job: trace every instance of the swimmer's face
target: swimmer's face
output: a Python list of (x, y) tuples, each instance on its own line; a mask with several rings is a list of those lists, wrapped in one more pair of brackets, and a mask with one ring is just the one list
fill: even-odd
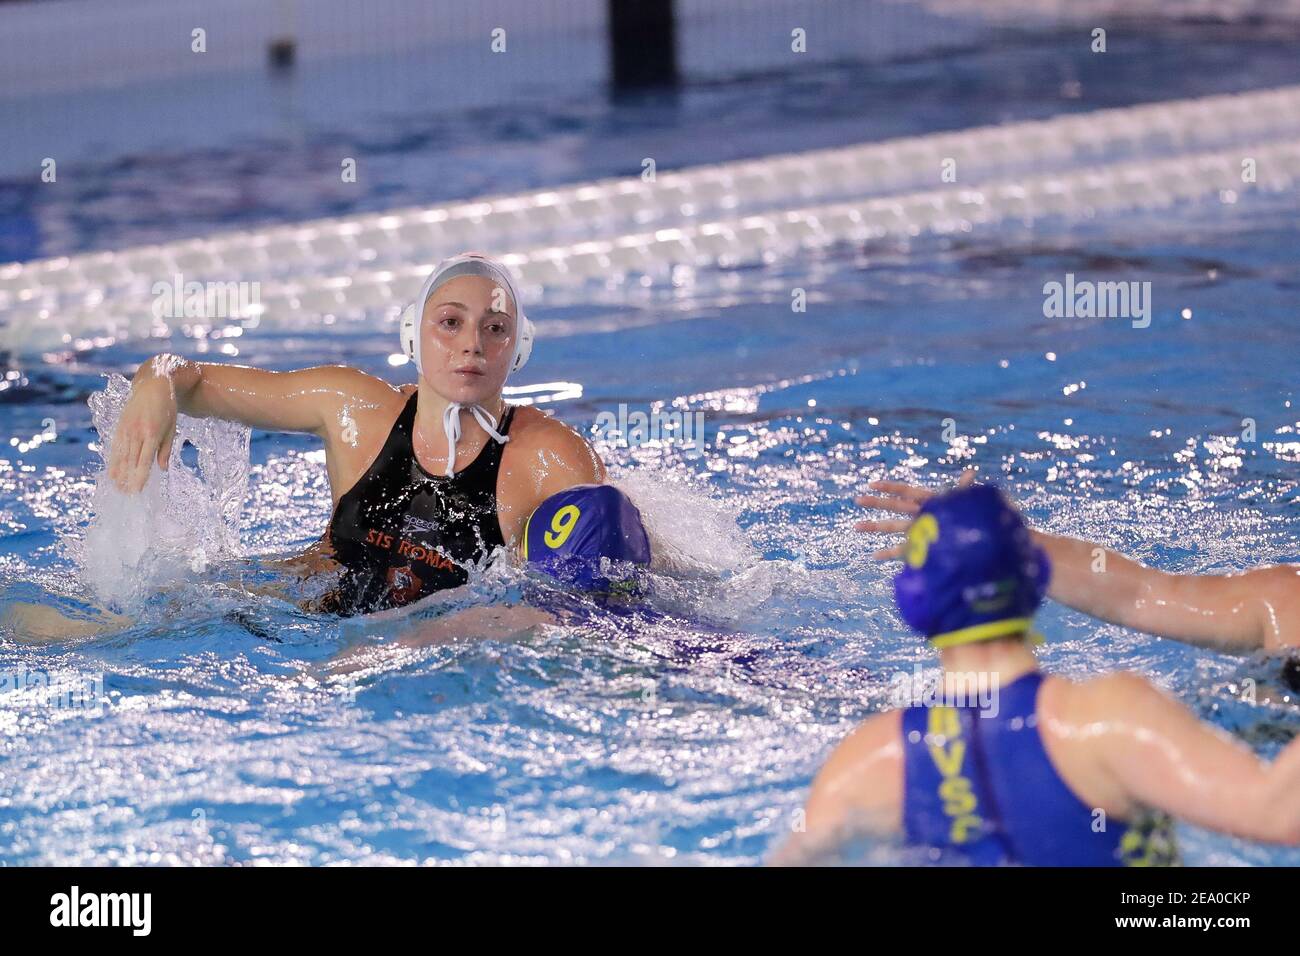
[(500, 393), (506, 379), (514, 350), (517, 321), (516, 307), (508, 292), (490, 279), (476, 276), (460, 276), (441, 285), (426, 302), (421, 323), (421, 353), (424, 379), (444, 398), (467, 404), (480, 403)]

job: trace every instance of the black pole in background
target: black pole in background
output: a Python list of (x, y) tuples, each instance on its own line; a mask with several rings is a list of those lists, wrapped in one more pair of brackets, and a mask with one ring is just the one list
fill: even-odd
[(676, 86), (678, 79), (675, 34), (674, 0), (608, 0), (610, 48), (613, 84), (616, 90), (626, 90)]

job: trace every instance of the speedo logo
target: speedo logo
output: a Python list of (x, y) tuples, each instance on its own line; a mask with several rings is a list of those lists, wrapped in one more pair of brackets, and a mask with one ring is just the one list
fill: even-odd
[(55, 927), (131, 927), (135, 936), (148, 936), (151, 930), (151, 893), (93, 893), (81, 894), (78, 886), (72, 885), (70, 893), (59, 893), (51, 896), (50, 924)]

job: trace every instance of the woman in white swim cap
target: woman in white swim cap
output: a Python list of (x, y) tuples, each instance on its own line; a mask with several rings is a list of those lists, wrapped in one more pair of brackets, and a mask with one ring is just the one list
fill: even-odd
[(324, 536), (304, 555), (311, 570), (342, 564), (345, 574), (322, 608), (348, 615), (402, 605), (466, 580), (468, 565), (480, 564), (500, 547), (518, 549), (525, 519), (546, 497), (576, 485), (605, 482), (605, 465), (583, 436), (532, 406), (511, 406), (502, 395), (506, 379), (528, 361), (534, 335), (507, 267), (483, 254), (466, 253), (444, 261), (434, 270), (401, 321), (402, 350), (417, 368), (417, 383), (398, 387), (356, 368), (336, 364), (283, 372), (158, 355), (141, 364), (113, 438), (107, 475), (128, 494), (142, 489), (154, 462), (166, 468), (178, 412), (197, 417), (217, 417), (260, 429), (312, 433), (324, 441), (334, 511)]

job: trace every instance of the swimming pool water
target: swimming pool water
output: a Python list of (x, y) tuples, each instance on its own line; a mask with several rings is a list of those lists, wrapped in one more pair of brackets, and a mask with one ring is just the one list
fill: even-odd
[[(285, 100), (283, 131), (236, 136), (221, 150), (131, 152), (112, 140), (100, 144), (104, 158), (67, 171), (56, 189), (31, 178), (0, 180), (0, 262), (133, 246), (260, 225), (383, 210), (607, 177), (640, 175), (646, 156), (662, 171), (688, 166), (1165, 100), (1280, 86), (1300, 81), (1292, 26), (1130, 26), (1113, 34), (1108, 55), (1094, 55), (1075, 30), (985, 29), (977, 36), (936, 37), (934, 50), (863, 63), (848, 62), (775, 74), (744, 74), (658, 93), (612, 99), (603, 88), (557, 89), (543, 82), (521, 91), (509, 108), (457, 109), (443, 91), (423, 91), (415, 67), (394, 78), (405, 102), (435, 103), (416, 112), (382, 103), (370, 115), (341, 126), (332, 120), (332, 83), (317, 92), (318, 101), (297, 102), (313, 85)], [(148, 114), (154, 102), (147, 96), (93, 105), (93, 110), (121, 109)], [(339, 159), (361, 156), (361, 174), (353, 185), (340, 182)], [(39, 141), (45, 114), (33, 108), (24, 133)], [(272, 100), (287, 94), (270, 80)]]
[[(388, 623), (349, 627), (219, 583), (238, 575), (275, 577), (231, 560), (148, 600), (136, 625), (108, 636), (31, 647), (0, 633), (0, 672), (38, 674), (69, 689), (91, 677), (101, 712), (50, 704), (48, 687), (0, 690), (0, 859), (11, 863), (757, 863), (781, 842), (827, 750), (861, 719), (888, 704), (894, 675), (934, 661), (892, 610), (891, 569), (867, 558), (883, 539), (854, 534), (852, 496), (876, 476), (948, 481), (970, 463), (1003, 483), (1038, 527), (1096, 539), (1163, 568), (1214, 572), (1300, 558), (1295, 510), (1300, 442), (1293, 356), (1300, 354), (1295, 253), (1300, 244), (1296, 197), (1282, 196), (1024, 228), (1011, 225), (970, 237), (848, 248), (715, 275), (629, 303), (538, 306), (539, 342), (521, 383), (571, 382), (582, 392), (547, 407), (588, 433), (600, 411), (678, 403), (705, 414), (708, 447), (697, 457), (673, 447), (598, 444), (613, 476), (642, 508), (659, 549), (653, 601), (667, 619), (601, 616), (529, 638), (379, 653), (350, 681), (326, 675), (323, 664), (356, 641), (382, 647)], [(412, 373), (387, 364), (396, 342), (358, 324), (319, 334), (270, 329), (238, 338), (236, 355), (217, 351), (217, 339), (110, 343), (74, 361), (25, 362), (0, 393), (0, 438), (29, 442), (52, 425), (57, 437), (22, 452), (11, 444), (0, 463), (0, 592), (4, 599), (78, 600), (75, 551), (85, 532), (96, 461), (87, 396), (159, 349), (282, 369), (339, 360), (404, 383)], [(1153, 640), (1048, 604), (1040, 617), (1046, 667), (1078, 676), (1127, 666), (1145, 673), (1205, 715), (1270, 754), (1300, 727), (1294, 704), (1246, 705), (1234, 691), (1242, 676), (1272, 682), (1275, 667)], [(291, 553), (323, 531), (331, 501), (316, 441), (254, 431), (241, 545), (248, 556)], [(1044, 318), (1042, 285), (1070, 274), (1152, 282), (1153, 322), (1143, 330), (1124, 320)], [(1180, 828), (1187, 863), (1300, 863), (1300, 854)], [(475, 602), (518, 600), (521, 575), (500, 565), (474, 583)], [(845, 848), (848, 861), (905, 862), (891, 846)], [(808, 311), (791, 312), (793, 288), (808, 291)], [(1242, 442), (1242, 418), (1256, 420), (1258, 441)], [(114, 237), (88, 228), (77, 248)], [(944, 419), (952, 419), (959, 440), (944, 443)]]

